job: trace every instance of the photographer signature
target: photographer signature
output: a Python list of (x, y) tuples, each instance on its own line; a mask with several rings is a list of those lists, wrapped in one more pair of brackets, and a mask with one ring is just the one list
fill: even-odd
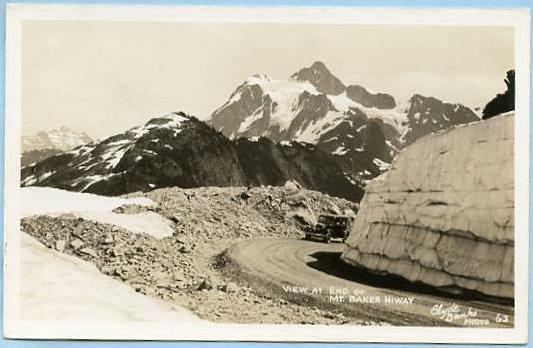
[(432, 307), (431, 311), (431, 315), (438, 317), (438, 318), (447, 322), (453, 322), (459, 320), (464, 320), (477, 317), (477, 311), (473, 308), (469, 307), (465, 310), (462, 310), (461, 307), (454, 302), (451, 306), (446, 306), (442, 303), (436, 304)]
[[(469, 326), (486, 326), (490, 324), (490, 320), (486, 318), (477, 318), (478, 313), (476, 309), (469, 307), (463, 309), (458, 305), (454, 301), (454, 303), (446, 307), (443, 303), (435, 304), (432, 308), (430, 314), (439, 318), (447, 322), (454, 322), (462, 320), (464, 325)], [(494, 317), (494, 322), (499, 323), (506, 323), (510, 321), (509, 315), (497, 313), (495, 319)]]

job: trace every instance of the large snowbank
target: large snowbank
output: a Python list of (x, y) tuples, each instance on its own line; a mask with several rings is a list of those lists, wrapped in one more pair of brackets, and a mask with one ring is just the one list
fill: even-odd
[(415, 282), (420, 282), (445, 289), (461, 289), (474, 290), (488, 295), (514, 297), (514, 114), (508, 114), (424, 137), (408, 147), (396, 158), (391, 169), (368, 185), (350, 236), (347, 241), (348, 247), (341, 257), (348, 263), (380, 272), (398, 275)]

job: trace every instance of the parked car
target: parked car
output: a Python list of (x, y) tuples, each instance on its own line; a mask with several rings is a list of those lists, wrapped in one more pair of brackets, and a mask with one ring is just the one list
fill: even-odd
[(315, 239), (321, 240), (326, 243), (328, 243), (333, 239), (340, 239), (344, 242), (349, 235), (354, 219), (353, 217), (344, 215), (324, 214), (319, 216), (317, 224), (314, 226), (309, 226), (304, 232), (304, 239), (308, 240)]

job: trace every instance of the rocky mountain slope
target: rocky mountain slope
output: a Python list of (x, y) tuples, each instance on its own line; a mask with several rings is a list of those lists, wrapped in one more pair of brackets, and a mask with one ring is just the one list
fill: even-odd
[(62, 150), (56, 149), (35, 149), (37, 150), (32, 150), (25, 152), (24, 151), (21, 155), (21, 167), (24, 167), (32, 163), (40, 161), (62, 152)]
[(474, 291), (485, 295), (512, 298), (514, 293), (514, 111), (483, 121), (461, 126), (422, 138), (402, 151), (395, 160), (390, 170), (367, 185), (366, 192), (342, 258), (350, 264), (384, 274), (400, 276), (414, 282), (419, 282), (454, 292)]
[(22, 186), (49, 186), (74, 191), (114, 195), (138, 191), (146, 191), (163, 187), (237, 186), (282, 185), (289, 179), (294, 179), (306, 188), (319, 190), (326, 193), (356, 201), (362, 197), (362, 190), (356, 183), (352, 183), (333, 158), (313, 145), (290, 142), (274, 143), (267, 138), (231, 140), (199, 120), (180, 112), (151, 120), (144, 125), (110, 137), (102, 141), (84, 145), (33, 164), (22, 169)]
[(389, 163), (397, 151), (422, 136), (458, 124), (475, 121), (480, 119), (473, 111), (463, 105), (445, 103), (434, 98), (415, 95), (406, 103), (398, 103), (393, 96), (383, 93), (373, 93), (361, 86), (355, 85), (346, 86), (341, 80), (332, 74), (323, 62), (315, 62), (310, 67), (304, 68), (294, 74), (287, 80), (278, 80), (265, 75), (255, 75), (250, 77), (232, 93), (228, 101), (212, 113), (209, 123), (230, 138), (251, 138), (259, 136), (267, 137), (274, 141), (294, 141), (310, 143), (336, 156), (340, 164), (358, 180), (370, 179), (382, 172), (383, 162)]

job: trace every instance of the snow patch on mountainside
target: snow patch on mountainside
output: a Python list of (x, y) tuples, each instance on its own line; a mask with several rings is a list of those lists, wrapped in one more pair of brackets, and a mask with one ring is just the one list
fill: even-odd
[(135, 127), (126, 132), (127, 139), (124, 139), (106, 144), (108, 148), (101, 156), (103, 161), (107, 163), (106, 168), (115, 168), (121, 160), (127, 151), (131, 149), (135, 145), (136, 141), (146, 134), (155, 129), (169, 129), (173, 130), (173, 135), (176, 136), (181, 132), (180, 128), (183, 122), (187, 121), (188, 119), (178, 114), (172, 113), (157, 120), (162, 122), (147, 123), (143, 126)]
[(301, 142), (305, 142), (315, 144), (317, 143), (321, 135), (334, 128), (344, 119), (344, 115), (339, 112), (331, 111), (326, 114), (326, 116), (312, 123), (306, 127), (300, 130), (295, 136), (295, 140)]
[[(298, 105), (299, 97), (305, 92), (315, 95), (320, 94), (313, 85), (308, 82), (303, 82), (292, 80), (275, 80), (268, 78), (253, 76), (246, 81), (251, 85), (259, 85), (263, 91), (264, 95), (268, 95), (276, 105), (272, 112), (271, 123), (272, 127), (278, 125), (281, 132), (287, 129), (298, 112)], [(262, 112), (257, 112), (256, 120), (262, 116)], [(250, 120), (248, 126), (252, 124)], [(244, 130), (248, 129), (247, 126)]]

